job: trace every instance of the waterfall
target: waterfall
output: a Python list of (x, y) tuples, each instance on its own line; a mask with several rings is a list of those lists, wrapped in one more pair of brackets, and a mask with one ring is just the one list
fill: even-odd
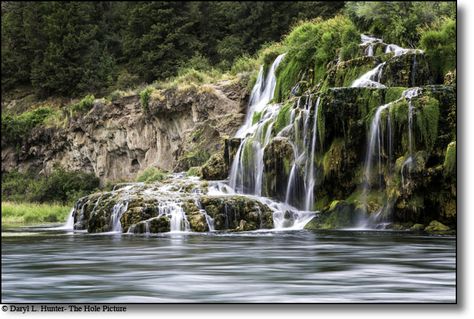
[[(122, 232), (122, 228), (120, 220), (123, 214), (127, 211), (128, 207), (128, 203), (127, 201), (123, 201), (114, 205), (112, 209), (111, 222), (111, 231), (118, 232)], [(97, 202), (98, 203), (99, 199)]]
[(311, 147), (309, 153), (310, 155), (307, 161), (307, 163), (309, 159), (309, 168), (306, 175), (307, 178), (306, 185), (305, 204), (304, 209), (307, 211), (312, 210), (314, 199), (315, 172), (314, 171), (314, 159), (315, 149), (317, 134), (317, 120), (318, 110), (320, 99), (319, 96), (314, 107), (313, 126), (311, 142)]
[(160, 201), (158, 205), (158, 217), (165, 216), (169, 217), (170, 223), (170, 232), (190, 232), (190, 226), (186, 216), (185, 212), (179, 203), (172, 201)]
[[(378, 180), (377, 187), (383, 188), (382, 178), (383, 174), (383, 156), (387, 155), (386, 163), (388, 166), (388, 174), (391, 174), (391, 168), (393, 164), (393, 140), (390, 113), (387, 114), (387, 138), (384, 137), (382, 126), (382, 115), (385, 110), (389, 110), (392, 105), (404, 99), (408, 101), (408, 125), (409, 155), (407, 159), (403, 164), (401, 169), (402, 185), (405, 185), (405, 178), (404, 174), (406, 166), (410, 170), (413, 163), (413, 158), (412, 154), (413, 150), (413, 110), (412, 99), (420, 94), (420, 88), (412, 88), (404, 91), (399, 99), (384, 105), (378, 107), (371, 123), (368, 139), (366, 157), (364, 165), (364, 180), (362, 196), (361, 200), (367, 210), (367, 196), (373, 184), (372, 181), (374, 166), (377, 165), (377, 170)], [(389, 207), (389, 203), (386, 203), (385, 207)], [(387, 146), (383, 143), (387, 140)], [(374, 159), (376, 159), (376, 163), (374, 165)], [(378, 215), (382, 215), (382, 210)], [(388, 152), (384, 154), (385, 150)]]
[(277, 57), (268, 71), (266, 78), (264, 78), (264, 71), (263, 66), (260, 68), (257, 80), (252, 90), (247, 111), (247, 113), (244, 124), (236, 133), (236, 137), (242, 138), (249, 133), (249, 130), (252, 126), (252, 122), (253, 116), (255, 112), (261, 112), (266, 105), (273, 99), (276, 83), (276, 76), (275, 72), (278, 66), (286, 54), (282, 54)]
[(377, 43), (381, 43), (382, 41), (381, 39), (361, 34), (361, 42), (362, 40), (361, 46), (363, 46), (367, 45), (367, 46), (364, 53), (365, 53), (366, 56), (374, 56), (374, 44)]
[(413, 141), (414, 137), (413, 122), (413, 115), (414, 107), (413, 109), (412, 99), (417, 96), (418, 96), (421, 91), (422, 90), (417, 87), (404, 91), (402, 96), (407, 100), (408, 106), (408, 157), (403, 164), (401, 170), (402, 182), (402, 186), (405, 186), (405, 167), (407, 167), (410, 174), (414, 163), (413, 152)]
[(64, 224), (64, 229), (70, 229), (72, 230), (74, 226), (74, 209), (75, 208), (71, 209), (70, 213), (65, 225)]
[(351, 87), (368, 87), (381, 88), (385, 88), (385, 85), (381, 84), (380, 82), (382, 74), (383, 68), (386, 62), (384, 62), (379, 64), (374, 68), (365, 73), (357, 79), (352, 82)]
[[(280, 55), (276, 59), (269, 70), (265, 80), (262, 67), (260, 69), (258, 79), (252, 91), (247, 114), (245, 122), (235, 136), (243, 138), (231, 165), (229, 177), (229, 187), (236, 192), (254, 196), (263, 203), (267, 204), (273, 211), (273, 217), (275, 229), (301, 229), (315, 215), (312, 211), (314, 199), (314, 187), (316, 182), (315, 165), (315, 159), (317, 128), (317, 119), (319, 99), (314, 103), (310, 94), (305, 101), (304, 108), (300, 108), (301, 96), (297, 102), (297, 107), (292, 109), (285, 127), (280, 131), (279, 136), (283, 133), (293, 136), (290, 132), (294, 127), (295, 131), (294, 137), (288, 141), (293, 147), (294, 157), (290, 174), (286, 187), (285, 202), (279, 203), (267, 198), (261, 197), (264, 171), (264, 154), (266, 146), (271, 142), (273, 135), (273, 128), (281, 108), (281, 104), (270, 104), (275, 89), (276, 81), (275, 71), (285, 55)], [(297, 183), (298, 169), (304, 169), (305, 175), (303, 182), (304, 190), (301, 194), (301, 201), (293, 198), (292, 194)], [(259, 119), (258, 123), (252, 123), (254, 116), (258, 112)], [(301, 211), (291, 206), (293, 203), (305, 210)], [(213, 186), (212, 192), (217, 193), (222, 190)], [(303, 132), (296, 127), (303, 126)], [(226, 194), (234, 192), (225, 189)]]

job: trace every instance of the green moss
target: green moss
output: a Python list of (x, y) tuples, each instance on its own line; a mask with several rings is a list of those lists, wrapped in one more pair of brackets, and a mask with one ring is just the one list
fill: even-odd
[(252, 125), (253, 125), (259, 122), (263, 113), (263, 111), (259, 112), (258, 113), (257, 111), (253, 113), (252, 118)]
[(441, 232), (449, 231), (450, 229), (449, 227), (435, 220), (431, 222), (430, 223), (425, 229), (426, 232), (434, 233)]
[(417, 99), (413, 102), (417, 110), (415, 124), (416, 122), (418, 136), (420, 136), (423, 147), (426, 151), (430, 151), (433, 147), (438, 135), (439, 111), (439, 103), (436, 99), (426, 96), (422, 96), (421, 98)]
[(322, 161), (324, 173), (325, 178), (326, 178), (332, 175), (337, 175), (341, 171), (341, 167), (344, 159), (344, 151), (345, 147), (344, 140), (339, 138), (334, 140), (329, 149), (324, 155)]
[(277, 80), (275, 89), (274, 100), (280, 102), (288, 98), (290, 94), (291, 90), (296, 84), (300, 78), (303, 71), (307, 66), (306, 64), (302, 63), (297, 60), (289, 60), (285, 57), (278, 67), (276, 72)]
[(136, 180), (137, 182), (141, 182), (150, 183), (163, 180), (165, 177), (166, 179), (167, 174), (160, 170), (154, 167), (150, 167), (146, 169), (145, 169), (142, 173), (138, 175)]
[(284, 40), (284, 46), (288, 49), (287, 54), (277, 70), (277, 83), (275, 93), (275, 101), (281, 101), (287, 98), (290, 94), (291, 90), (301, 78), (305, 74), (305, 79), (311, 85), (323, 80), (327, 70), (328, 63), (336, 58), (342, 46), (346, 57), (351, 56), (355, 45), (359, 45), (360, 39), (354, 26), (350, 20), (343, 16), (337, 16), (331, 19), (325, 20), (318, 19), (301, 23), (294, 28)]
[(201, 168), (200, 166), (193, 166), (195, 167), (190, 167), (186, 173), (186, 176), (196, 176), (200, 177), (202, 175)]
[(323, 149), (325, 138), (326, 131), (325, 124), (324, 105), (327, 105), (321, 101), (318, 107), (317, 121), (316, 125), (317, 123), (318, 136), (321, 149)]
[(274, 128), (274, 132), (277, 133), (279, 132), (285, 127), (289, 124), (290, 120), (291, 110), (293, 106), (294, 102), (292, 101), (288, 101), (281, 107), (278, 114), (273, 127)]
[(405, 87), (389, 87), (386, 89), (385, 98), (385, 103), (389, 103), (401, 98), (403, 91), (407, 90), (406, 89)]
[(455, 175), (456, 173), (456, 141), (453, 141), (448, 145), (446, 150), (445, 157), (443, 165), (444, 173), (446, 175)]

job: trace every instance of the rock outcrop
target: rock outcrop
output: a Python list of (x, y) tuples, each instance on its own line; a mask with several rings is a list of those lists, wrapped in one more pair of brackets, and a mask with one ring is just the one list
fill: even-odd
[(65, 127), (50, 128), (40, 127), (34, 129), (20, 150), (13, 146), (2, 145), (2, 171), (7, 172), (16, 169), (23, 171), (30, 169), (39, 172), (49, 172), (57, 164), (68, 170), (95, 173), (103, 183), (111, 181), (133, 180), (138, 173), (148, 167), (155, 167), (168, 171), (184, 171), (194, 166), (199, 166), (205, 163), (211, 155), (223, 149), (225, 139), (229, 136), (233, 136), (242, 123), (246, 107), (246, 97), (245, 83), (237, 81), (233, 82), (228, 81), (214, 85), (194, 86), (184, 89), (173, 89), (161, 90), (150, 99), (148, 110), (144, 110), (137, 95), (126, 96), (107, 104), (104, 100), (96, 100), (91, 110), (87, 113), (71, 118)]

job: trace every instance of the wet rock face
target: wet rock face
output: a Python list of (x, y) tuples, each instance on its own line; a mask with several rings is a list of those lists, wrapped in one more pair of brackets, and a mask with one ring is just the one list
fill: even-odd
[(393, 57), (388, 60), (384, 66), (381, 79), (381, 83), (387, 86), (392, 86), (411, 87), (432, 84), (433, 80), (430, 72), (428, 63), (423, 53), (419, 51), (412, 52)]
[(224, 82), (203, 88), (192, 88), (185, 90), (171, 89), (160, 91), (160, 95), (151, 99), (149, 110), (144, 112), (137, 95), (127, 96), (108, 104), (97, 100), (91, 111), (76, 118), (71, 118), (67, 128), (36, 128), (20, 151), (2, 144), (2, 171), (35, 169), (35, 171), (50, 172), (57, 163), (67, 170), (94, 173), (104, 183), (108, 181), (133, 180), (138, 173), (151, 166), (170, 171), (182, 171), (194, 166), (203, 165), (211, 155), (224, 148), (224, 139), (235, 134), (243, 121), (246, 103), (245, 83), (235, 82)]
[(265, 162), (263, 184), (264, 182), (264, 195), (274, 197), (284, 202), (289, 177), (294, 154), (294, 149), (286, 137), (275, 137), (264, 150), (264, 164)]
[(195, 178), (186, 178), (181, 175), (159, 183), (150, 184), (132, 183), (113, 191), (93, 194), (80, 199), (76, 204), (73, 214), (74, 218), (74, 230), (86, 230), (91, 233), (114, 231), (119, 231), (131, 233), (160, 233), (174, 231), (183, 231), (204, 232), (216, 230), (223, 231), (244, 231), (273, 228), (272, 210), (265, 204), (256, 199), (239, 195), (208, 195), (208, 183)]
[(225, 160), (223, 152), (218, 152), (211, 157), (203, 166), (201, 172), (202, 170), (202, 175), (204, 179), (209, 180), (223, 180), (228, 176), (229, 166)]
[(259, 202), (248, 197), (240, 196), (219, 197), (211, 196), (205, 196), (201, 198), (201, 204), (208, 214), (214, 219), (215, 229), (218, 230), (229, 230), (244, 231), (262, 229), (269, 229), (273, 228), (272, 212), (266, 205)]

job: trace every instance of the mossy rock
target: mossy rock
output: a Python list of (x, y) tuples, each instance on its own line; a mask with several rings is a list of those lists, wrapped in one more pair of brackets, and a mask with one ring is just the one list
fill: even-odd
[(355, 209), (354, 205), (343, 200), (334, 200), (329, 206), (322, 210), (320, 214), (316, 217), (311, 220), (305, 227), (305, 229), (336, 229), (352, 227), (356, 226), (359, 222), (363, 216), (361, 212)]
[(410, 229), (411, 231), (420, 232), (418, 231), (423, 231), (425, 229), (425, 225), (417, 223), (413, 225)]
[(446, 232), (450, 230), (451, 229), (447, 226), (435, 220), (431, 222), (430, 223), (424, 230), (427, 232), (431, 233)]
[(166, 216), (159, 216), (138, 223), (131, 226), (130, 229), (131, 232), (141, 234), (149, 232), (150, 233), (162, 233), (170, 231), (170, 219)]
[(283, 137), (276, 137), (265, 147), (263, 160), (265, 165), (264, 167), (263, 186), (263, 193), (265, 196), (274, 197), (281, 200), (285, 200), (286, 188), (294, 156), (294, 150), (288, 139)]
[(228, 175), (229, 167), (227, 163), (224, 158), (224, 155), (221, 151), (212, 155), (207, 162), (203, 165), (201, 169), (202, 177), (207, 180), (221, 180), (225, 179)]
[(395, 86), (414, 87), (433, 83), (430, 69), (424, 54), (420, 51), (415, 51), (408, 52), (408, 53), (393, 57), (386, 61), (386, 64), (384, 65), (380, 82), (388, 87)]
[(245, 230), (268, 229), (273, 228), (273, 217), (272, 212), (268, 206), (254, 199), (243, 196), (227, 196), (223, 197), (217, 196), (201, 196), (201, 204), (209, 216), (214, 219), (214, 225), (216, 230), (234, 230), (236, 231)]

